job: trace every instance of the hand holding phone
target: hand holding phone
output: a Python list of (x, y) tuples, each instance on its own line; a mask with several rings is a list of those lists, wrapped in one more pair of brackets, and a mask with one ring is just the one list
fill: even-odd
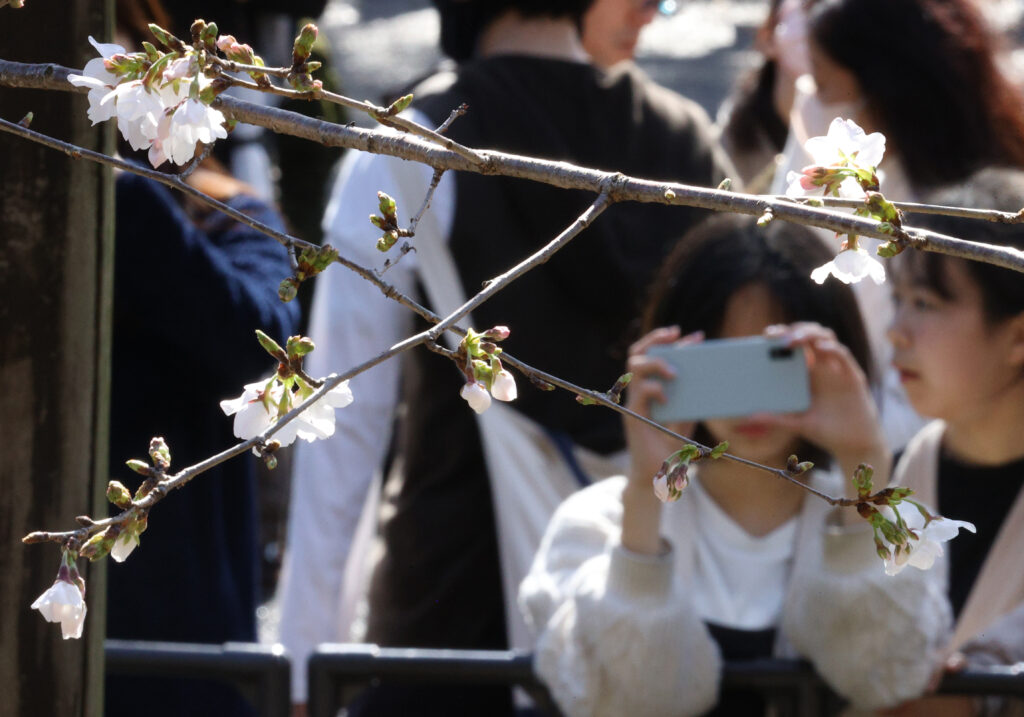
[(792, 347), (783, 339), (757, 336), (738, 338), (710, 340), (686, 345), (654, 345), (648, 351), (649, 356), (665, 360), (676, 374), (674, 379), (665, 381), (664, 391), (666, 402), (652, 402), (651, 417), (660, 423), (747, 416), (760, 413), (790, 413), (808, 410), (811, 400), (807, 366), (802, 346)]

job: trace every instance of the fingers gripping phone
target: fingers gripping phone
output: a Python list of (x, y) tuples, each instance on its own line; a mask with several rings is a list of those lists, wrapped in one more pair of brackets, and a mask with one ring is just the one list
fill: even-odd
[(666, 403), (652, 402), (652, 418), (660, 423), (745, 416), (757, 413), (784, 413), (805, 411), (810, 405), (810, 393), (807, 367), (803, 349), (788, 347), (784, 340), (755, 336), (743, 338), (710, 340), (681, 346), (659, 345), (651, 348), (647, 354), (665, 360), (675, 371), (675, 379), (665, 382)]

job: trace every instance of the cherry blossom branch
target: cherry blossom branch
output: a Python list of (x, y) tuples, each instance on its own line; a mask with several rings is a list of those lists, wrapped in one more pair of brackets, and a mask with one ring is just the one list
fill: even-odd
[[(907, 213), (920, 214), (940, 215), (974, 219), (1006, 224), (1017, 224), (1024, 223), (1024, 209), (1014, 212), (999, 211), (910, 202), (892, 201), (893, 205)], [(765, 195), (773, 200), (794, 202), (806, 206), (819, 206), (843, 208), (857, 208), (863, 206), (863, 200), (851, 198), (833, 197), (791, 197), (779, 195)]]
[(424, 214), (428, 210), (434, 194), (445, 171), (442, 169), (435, 169), (423, 203), (418, 211), (411, 219), (409, 223), (408, 230), (410, 236), (414, 236), (416, 227)]
[[(261, 106), (222, 95), (213, 104), (231, 118), (329, 146), (350, 148), (419, 162), (437, 169), (448, 169), (528, 179), (558, 187), (600, 193), (608, 173), (565, 163), (488, 150), (476, 152), (458, 150), (450, 139), (415, 125), (431, 135), (431, 142), (412, 136), (338, 125), (277, 108)], [(624, 176), (613, 196), (614, 201), (633, 201), (695, 207), (762, 217), (768, 212), (776, 219), (827, 229), (840, 234), (854, 234), (901, 243), (905, 246), (981, 261), (1024, 273), (1024, 252), (1010, 248), (975, 244), (927, 230), (909, 228), (899, 229), (886, 223), (785, 200)], [(34, 65), (0, 60), (0, 85), (85, 92), (65, 80), (71, 70), (54, 64)], [(397, 116), (388, 121), (408, 122)]]

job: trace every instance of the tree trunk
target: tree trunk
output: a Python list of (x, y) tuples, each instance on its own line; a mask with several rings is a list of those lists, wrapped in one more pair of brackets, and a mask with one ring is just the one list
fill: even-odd
[[(83, 639), (63, 641), (59, 625), (47, 623), (28, 606), (54, 581), (60, 558), (56, 544), (22, 546), (20, 538), (33, 530), (68, 530), (78, 514), (106, 515), (103, 497), (106, 481), (113, 231), (113, 190), (110, 172), (94, 164), (0, 133), (0, 323), (3, 339), (0, 343), (0, 518), (0, 604), (0, 683), (3, 687), (0, 715), (102, 715), (102, 649), (105, 626), (104, 575), (98, 565), (79, 565), (87, 582), (88, 614)], [(113, 14), (111, 0), (28, 0), (23, 9), (0, 8), (5, 57), (25, 62), (56, 62), (80, 69), (94, 53), (86, 37), (110, 42)], [(110, 127), (90, 127), (84, 95), (0, 88), (0, 116), (14, 122), (33, 111), (32, 129), (93, 149), (108, 151), (113, 148)]]

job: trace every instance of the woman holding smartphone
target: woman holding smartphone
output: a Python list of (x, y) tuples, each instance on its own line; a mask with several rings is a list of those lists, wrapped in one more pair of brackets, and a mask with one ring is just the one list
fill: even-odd
[[(721, 661), (796, 655), (810, 660), (829, 685), (861, 708), (892, 706), (922, 693), (949, 628), (949, 609), (936, 574), (908, 569), (893, 578), (885, 575), (868, 526), (851, 510), (837, 511), (799, 486), (729, 459), (703, 459), (690, 466), (687, 486), (677, 502), (663, 506), (652, 490), (652, 478), (680, 442), (629, 418), (625, 427), (631, 459), (630, 475), (599, 482), (569, 498), (554, 516), (533, 566), (520, 591), (520, 602), (537, 636), (535, 666), (567, 715), (685, 715), (705, 713), (717, 703)], [(680, 241), (654, 286), (643, 323), (647, 333), (631, 348), (627, 407), (648, 417), (653, 403), (665, 400), (664, 382), (674, 379), (668, 363), (647, 353), (652, 346), (771, 333), (806, 351), (811, 392), (811, 406), (801, 414), (748, 416), (671, 425), (672, 430), (710, 445), (729, 440), (731, 454), (781, 468), (793, 453), (816, 466), (800, 478), (828, 495), (854, 494), (850, 478), (859, 462), (873, 463), (877, 470), (876, 485), (884, 485), (890, 462), (865, 373), (871, 359), (853, 292), (839, 282), (813, 283), (810, 271), (832, 258), (808, 229), (777, 222), (762, 230), (752, 220), (722, 216), (703, 223)], [(720, 714), (755, 714), (765, 708), (756, 698), (734, 696), (719, 706)]]

